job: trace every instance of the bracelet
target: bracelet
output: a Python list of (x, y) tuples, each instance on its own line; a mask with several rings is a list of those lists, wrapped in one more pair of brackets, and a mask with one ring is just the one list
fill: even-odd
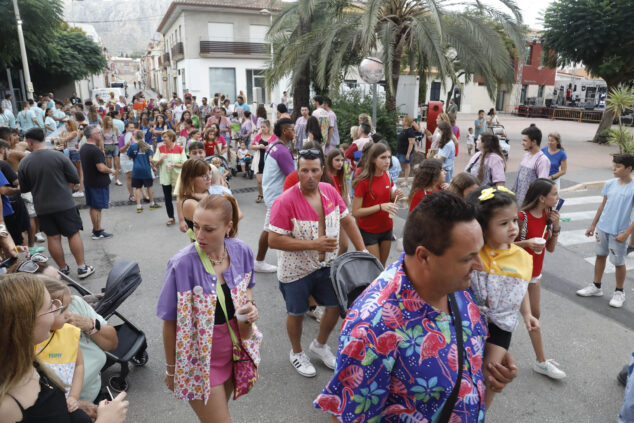
[(167, 366), (165, 367), (175, 367), (175, 364), (167, 364), (168, 363), (164, 364)]
[(176, 374), (171, 374), (167, 371), (166, 370), (165, 375), (169, 377), (174, 377), (175, 375)]
[(256, 302), (252, 299), (250, 299), (246, 301), (246, 303), (250, 303), (248, 302), (252, 303), (253, 306), (257, 307)]
[(560, 233), (561, 229), (557, 230), (552, 230), (552, 234), (554, 235), (558, 235)]

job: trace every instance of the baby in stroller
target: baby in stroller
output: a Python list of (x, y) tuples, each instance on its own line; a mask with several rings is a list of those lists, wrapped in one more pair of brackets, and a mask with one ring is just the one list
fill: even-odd
[(243, 173), (245, 178), (253, 179), (254, 173), (251, 169), (251, 165), (253, 157), (249, 152), (247, 145), (247, 141), (241, 138), (240, 143), (240, 147), (237, 153), (237, 161), (238, 167)]

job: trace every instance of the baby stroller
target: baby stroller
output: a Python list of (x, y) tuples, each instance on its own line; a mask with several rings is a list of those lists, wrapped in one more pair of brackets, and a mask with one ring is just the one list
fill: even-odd
[(95, 295), (62, 273), (58, 272), (65, 282), (83, 296), (90, 296), (87, 300), (93, 307), (97, 313), (107, 320), (114, 316), (121, 320), (122, 324), (114, 326), (118, 336), (118, 347), (114, 350), (105, 352), (107, 359), (102, 372), (115, 364), (120, 364), (119, 374), (110, 377), (107, 383), (110, 388), (117, 391), (127, 391), (129, 387), (127, 376), (129, 372), (128, 361), (137, 366), (143, 366), (148, 362), (147, 343), (145, 334), (119, 313), (115, 310), (136, 290), (142, 280), (138, 264), (125, 259), (121, 259), (114, 263), (101, 294)]
[(510, 140), (507, 136), (503, 125), (493, 125), (489, 127), (492, 134), (497, 136), (499, 140), (500, 147), (504, 155), (506, 160), (508, 160), (510, 149)]
[(226, 170), (230, 170), (230, 174), (226, 176), (226, 181), (229, 181), (234, 174), (234, 169), (232, 169), (228, 161), (224, 156), (216, 154), (215, 155), (209, 156), (204, 159), (209, 163), (211, 163), (212, 159), (217, 158), (219, 158), (222, 162), (222, 167)]
[(380, 274), (384, 269), (379, 260), (371, 254), (364, 252), (353, 251), (344, 254), (338, 257), (332, 262), (331, 267), (330, 277), (338, 302), (338, 306), (341, 317), (345, 318), (347, 311), (354, 301)]
[[(251, 169), (251, 165), (253, 160), (253, 156), (251, 154), (247, 154), (244, 158), (245, 170), (244, 177), (246, 178), (253, 179), (255, 174), (253, 170)], [(236, 157), (236, 168), (231, 170), (233, 176), (237, 175), (237, 173), (242, 172), (242, 164), (240, 163), (240, 159)]]

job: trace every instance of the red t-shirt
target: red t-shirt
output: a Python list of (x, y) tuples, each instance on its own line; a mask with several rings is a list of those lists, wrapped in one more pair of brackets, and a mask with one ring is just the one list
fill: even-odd
[(299, 182), (297, 169), (287, 175), (285, 179), (283, 187), (283, 191), (285, 191), (290, 188), (297, 184)]
[(427, 191), (423, 189), (419, 189), (415, 194), (412, 199), (409, 210), (411, 212), (426, 196), (431, 194), (436, 191)]
[[(544, 230), (547, 224), (548, 214), (544, 211), (541, 218), (534, 217), (528, 210), (526, 213), (528, 220), (526, 235), (526, 240), (533, 238), (540, 238), (544, 236)], [(542, 271), (543, 263), (546, 250), (545, 247), (541, 254), (537, 254), (531, 249), (527, 248), (525, 249), (533, 258), (533, 271), (532, 276), (533, 278), (541, 275)], [(524, 217), (522, 212), (518, 212), (518, 224), (520, 231), (520, 235), (523, 225)], [(519, 241), (519, 235), (517, 239)]]
[(339, 194), (340, 195), (342, 195), (342, 189), (341, 180), (340, 182), (338, 176), (333, 174), (329, 173), (329, 175), (333, 181), (333, 185)]
[[(359, 182), (354, 191), (354, 196), (363, 198), (362, 209), (391, 201), (391, 189), (393, 184), (387, 172), (382, 175), (373, 178), (372, 187), (369, 186), (369, 178)], [(357, 219), (358, 227), (367, 232), (376, 234), (385, 232), (393, 228), (393, 219), (389, 219), (389, 214), (385, 211), (380, 211), (365, 217), (361, 217)]]
[[(207, 157), (211, 156), (215, 154), (215, 144), (207, 141), (204, 141), (205, 147), (205, 153)], [(223, 146), (226, 146), (226, 142), (223, 136), (221, 135), (220, 134), (216, 140), (216, 143), (221, 144), (223, 144)], [(220, 154), (221, 152), (217, 153)]]

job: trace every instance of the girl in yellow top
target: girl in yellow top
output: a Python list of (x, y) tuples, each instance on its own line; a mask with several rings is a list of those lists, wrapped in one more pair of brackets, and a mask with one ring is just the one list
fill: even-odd
[(69, 317), (68, 312), (68, 307), (71, 301), (71, 294), (69, 289), (64, 283), (48, 278), (43, 279), (52, 300), (58, 299), (62, 304), (62, 309), (57, 313), (48, 338), (35, 346), (35, 355), (52, 370), (66, 387), (66, 397), (68, 410), (71, 414), (78, 410), (84, 375), (84, 365), (83, 358), (79, 344), (81, 332), (79, 328), (66, 323)]
[[(466, 199), (475, 209), (477, 218), (482, 228), (485, 243), (480, 253), (483, 269), (471, 273), (471, 290), (482, 314), (487, 318), (489, 333), (485, 348), (483, 369), (485, 380), (489, 380), (488, 363), (501, 363), (510, 345), (511, 336), (518, 323), (518, 312), (521, 312), (528, 331), (539, 329), (539, 321), (531, 314), (527, 291), (532, 272), (532, 257), (524, 250), (513, 243), (519, 232), (517, 215), (518, 211), (515, 195), (503, 186), (496, 188), (479, 188), (469, 194)], [(493, 390), (487, 388), (485, 400), (487, 410), (491, 403), (494, 395)], [(469, 314), (478, 312), (469, 308)]]

